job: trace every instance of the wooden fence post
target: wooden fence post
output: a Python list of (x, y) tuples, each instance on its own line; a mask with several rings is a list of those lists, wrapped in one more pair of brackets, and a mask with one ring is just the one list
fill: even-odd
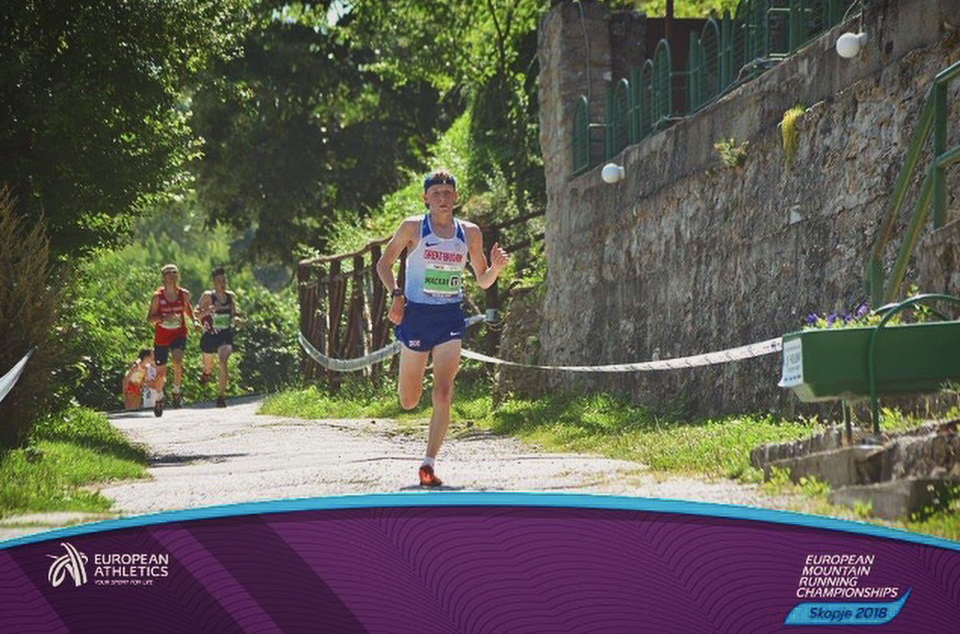
[[(500, 322), (500, 297), (497, 279), (485, 292), (485, 309), (488, 320), (484, 344), (487, 355), (497, 356), (500, 336), (499, 327), (492, 327), (494, 322)], [(486, 255), (489, 263), (490, 250), (500, 239), (500, 229), (496, 225), (484, 231), (484, 243), (487, 249)]]

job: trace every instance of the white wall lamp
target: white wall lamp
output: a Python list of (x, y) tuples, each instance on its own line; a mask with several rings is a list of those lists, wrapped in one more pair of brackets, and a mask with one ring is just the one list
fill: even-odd
[(858, 55), (867, 41), (868, 37), (866, 33), (862, 31), (858, 33), (847, 32), (842, 34), (838, 39), (836, 43), (836, 51), (841, 57), (849, 59)]
[(835, 46), (838, 54), (841, 58), (849, 59), (857, 56), (865, 46), (868, 38), (863, 27), (865, 6), (864, 8), (863, 0), (857, 0), (850, 5), (845, 13), (841, 21), (842, 22), (846, 21), (848, 17), (854, 9), (859, 9), (858, 16), (858, 26), (856, 32), (845, 32), (838, 39)]
[(615, 163), (608, 163), (601, 169), (601, 177), (604, 182), (610, 184), (614, 184), (624, 179), (625, 177), (625, 168)]

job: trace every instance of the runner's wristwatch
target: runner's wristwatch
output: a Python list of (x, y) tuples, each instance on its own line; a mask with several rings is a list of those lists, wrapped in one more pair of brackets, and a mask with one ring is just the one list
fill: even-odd
[(391, 297), (394, 298), (403, 297), (403, 290), (398, 287), (394, 288), (391, 292)]

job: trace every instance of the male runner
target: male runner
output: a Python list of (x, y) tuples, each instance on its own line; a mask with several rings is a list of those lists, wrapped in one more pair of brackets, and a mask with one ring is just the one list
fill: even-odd
[[(455, 178), (447, 171), (434, 171), (425, 178), (422, 198), (429, 211), (422, 216), (412, 216), (402, 221), (377, 264), (377, 273), (392, 296), (388, 317), (394, 325), (397, 338), (402, 342), (398, 386), (400, 405), (407, 410), (418, 406), (428, 356), (432, 354), (433, 369), (432, 410), (426, 454), (419, 471), (420, 486), (442, 486), (442, 481), (434, 474), (434, 463), (449, 424), (454, 378), (459, 368), (461, 343), (465, 328), (464, 314), (461, 307), (463, 270), (468, 258), (478, 283), (483, 289), (491, 286), (508, 262), (508, 255), (496, 243), (492, 246), (489, 266), (484, 254), (480, 229), (475, 224), (453, 218), (453, 209), (458, 197)], [(405, 248), (407, 252), (405, 285), (403, 291), (397, 287), (392, 267)]]
[(213, 289), (203, 293), (198, 304), (196, 314), (201, 320), (203, 331), (200, 341), (203, 369), (199, 382), (203, 385), (209, 382), (215, 353), (219, 358), (219, 386), (217, 407), (226, 407), (225, 397), (228, 380), (227, 361), (232, 351), (234, 318), (237, 314), (235, 294), (227, 289), (227, 281), (224, 268), (220, 267), (212, 271)]
[(147, 322), (154, 326), (154, 362), (158, 369), (157, 382), (158, 395), (154, 407), (154, 416), (161, 416), (164, 408), (164, 389), (166, 377), (166, 364), (169, 356), (172, 356), (174, 371), (172, 394), (174, 408), (181, 406), (182, 361), (186, 342), (187, 332), (186, 317), (190, 318), (191, 322), (197, 325), (190, 302), (190, 292), (178, 286), (179, 274), (177, 266), (173, 264), (167, 264), (161, 268), (163, 284), (154, 294), (147, 317)]

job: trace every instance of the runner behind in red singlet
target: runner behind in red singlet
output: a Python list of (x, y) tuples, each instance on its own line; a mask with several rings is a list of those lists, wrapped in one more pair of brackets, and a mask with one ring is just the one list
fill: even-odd
[(172, 357), (174, 372), (172, 392), (173, 407), (181, 407), (182, 362), (187, 338), (187, 318), (198, 327), (190, 301), (190, 292), (178, 286), (179, 272), (175, 264), (166, 264), (161, 270), (164, 284), (153, 296), (147, 318), (147, 322), (154, 326), (154, 362), (158, 369), (157, 384), (158, 395), (154, 407), (155, 416), (162, 416), (165, 401), (164, 390), (166, 378), (166, 365), (168, 358)]

